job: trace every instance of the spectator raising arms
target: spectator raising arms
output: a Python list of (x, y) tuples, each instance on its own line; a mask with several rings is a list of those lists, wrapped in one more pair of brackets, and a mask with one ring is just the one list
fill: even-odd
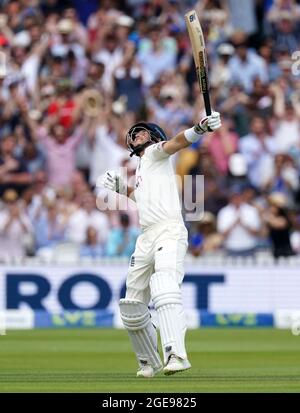
[(46, 164), (46, 168), (48, 173), (50, 185), (57, 188), (68, 185), (70, 185), (72, 176), (75, 170), (75, 157), (77, 148), (82, 139), (89, 136), (89, 131), (91, 127), (91, 118), (85, 118), (82, 124), (75, 127), (72, 134), (68, 135), (68, 131), (63, 125), (55, 124), (48, 128), (43, 126), (39, 127), (37, 123), (31, 118), (25, 114), (25, 118), (29, 127), (30, 127), (33, 139), (39, 144), (44, 151), (47, 157)]

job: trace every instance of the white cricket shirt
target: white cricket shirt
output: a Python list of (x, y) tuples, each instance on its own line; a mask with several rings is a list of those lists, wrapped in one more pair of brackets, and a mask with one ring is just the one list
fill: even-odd
[(163, 149), (163, 142), (151, 145), (146, 148), (143, 156), (141, 157), (139, 165), (136, 171), (136, 178), (134, 194), (139, 214), (139, 222), (143, 230), (152, 225), (169, 220), (175, 220), (183, 224), (181, 207), (175, 173), (173, 167), (170, 157)]

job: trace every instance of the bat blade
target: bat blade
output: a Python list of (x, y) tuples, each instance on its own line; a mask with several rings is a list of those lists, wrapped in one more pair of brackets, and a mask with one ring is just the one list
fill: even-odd
[(185, 20), (189, 35), (192, 47), (194, 61), (195, 63), (197, 76), (199, 84), (200, 90), (203, 95), (206, 113), (208, 116), (212, 113), (209, 93), (208, 72), (207, 67), (208, 69), (206, 54), (205, 43), (203, 34), (199, 20), (195, 10), (191, 10), (185, 14)]

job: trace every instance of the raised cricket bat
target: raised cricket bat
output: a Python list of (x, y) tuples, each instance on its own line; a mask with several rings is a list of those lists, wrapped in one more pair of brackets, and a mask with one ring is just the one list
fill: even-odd
[(195, 10), (191, 10), (185, 14), (185, 19), (192, 47), (193, 54), (200, 90), (203, 95), (204, 103), (207, 116), (211, 115), (212, 112), (211, 107), (209, 92), (209, 87), (207, 69), (208, 68), (207, 61), (204, 38), (200, 23), (197, 15)]

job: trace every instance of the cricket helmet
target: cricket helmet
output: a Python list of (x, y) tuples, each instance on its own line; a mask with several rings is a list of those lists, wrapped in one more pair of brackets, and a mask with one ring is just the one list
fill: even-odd
[[(158, 143), (158, 142), (167, 140), (167, 137), (165, 133), (162, 128), (160, 128), (157, 124), (153, 123), (145, 122), (140, 122), (133, 125), (129, 130), (126, 135), (126, 141), (127, 147), (130, 152), (130, 156), (137, 155), (137, 156), (148, 146), (154, 143)], [(142, 130), (146, 130), (149, 135), (149, 140), (143, 144), (134, 147), (133, 143), (135, 139), (137, 133)]]

